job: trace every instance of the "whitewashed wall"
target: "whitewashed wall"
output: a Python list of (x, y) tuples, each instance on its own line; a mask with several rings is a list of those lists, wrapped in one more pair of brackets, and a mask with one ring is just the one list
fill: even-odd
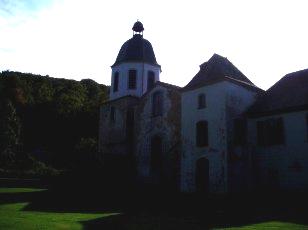
[[(159, 81), (160, 69), (160, 67), (138, 62), (135, 63), (133, 62), (129, 63), (123, 63), (116, 66), (112, 68), (111, 84), (110, 93), (110, 100), (111, 100), (128, 95), (132, 95), (134, 96), (141, 97), (147, 90), (147, 85), (148, 71), (153, 71), (155, 74), (155, 81)], [(137, 85), (136, 89), (128, 89), (128, 73), (130, 69), (136, 69), (137, 73)], [(119, 80), (118, 91), (114, 92), (113, 93), (114, 78), (114, 74), (115, 72), (119, 72)]]
[[(227, 179), (226, 156), (227, 152), (226, 119), (226, 85), (229, 83), (223, 82), (222, 82), (202, 87), (191, 91), (183, 92), (181, 97), (182, 109), (181, 125), (182, 125), (181, 133), (182, 137), (181, 185), (181, 190), (185, 192), (195, 192), (195, 173), (197, 160), (202, 157), (206, 157), (209, 161), (209, 191), (215, 193), (222, 193), (227, 191)], [(208, 141), (209, 145), (201, 148), (196, 146), (196, 123), (201, 120), (206, 120), (208, 123)], [(198, 95), (201, 93), (205, 93), (206, 97), (206, 108), (202, 109), (198, 109)]]

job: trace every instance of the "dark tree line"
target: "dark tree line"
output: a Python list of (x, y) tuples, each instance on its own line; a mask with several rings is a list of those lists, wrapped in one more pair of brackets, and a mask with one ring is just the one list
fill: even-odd
[(53, 78), (45, 76), (9, 71), (3, 71), (0, 75), (0, 168), (29, 168), (29, 162), (44, 162), (45, 165), (60, 169), (71, 169), (79, 166), (85, 162), (89, 154), (94, 154), (96, 150), (98, 135), (99, 109), (100, 104), (107, 98), (107, 93), (108, 87), (97, 83), (93, 80), (87, 79), (79, 81)]

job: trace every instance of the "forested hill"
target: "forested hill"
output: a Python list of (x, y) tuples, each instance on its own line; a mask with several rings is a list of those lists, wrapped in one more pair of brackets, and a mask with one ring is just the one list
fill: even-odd
[(107, 99), (108, 86), (99, 84), (92, 80), (86, 79), (79, 81), (55, 78), (25, 73), (6, 71), (0, 72), (0, 169), (7, 167), (14, 168), (18, 162), (23, 161), (28, 158), (35, 159), (57, 168), (70, 168), (81, 160), (76, 158), (79, 152), (83, 149), (89, 150), (89, 148), (96, 148), (98, 136), (99, 112), (99, 107), (102, 102)]

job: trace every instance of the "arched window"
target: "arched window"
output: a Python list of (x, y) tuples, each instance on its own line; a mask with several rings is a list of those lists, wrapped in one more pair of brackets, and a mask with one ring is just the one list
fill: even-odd
[(163, 107), (163, 95), (161, 91), (157, 91), (153, 93), (152, 102), (152, 114), (155, 118), (155, 116), (160, 116), (162, 115)]
[(153, 88), (155, 81), (155, 73), (152, 71), (148, 71), (147, 80), (147, 90), (151, 90), (149, 89)]
[(203, 120), (196, 123), (196, 145), (199, 147), (203, 147), (208, 146), (208, 122)]
[(117, 92), (118, 91), (119, 81), (119, 72), (115, 72), (114, 77), (113, 92)]
[(205, 94), (199, 94), (198, 97), (198, 109), (201, 109), (206, 107), (206, 98)]
[(131, 69), (130, 71), (129, 69), (129, 74), (128, 85), (128, 89), (136, 89), (137, 79), (137, 71), (135, 69)]

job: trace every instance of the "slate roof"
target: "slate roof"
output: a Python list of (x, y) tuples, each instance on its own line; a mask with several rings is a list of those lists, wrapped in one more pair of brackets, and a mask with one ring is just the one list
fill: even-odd
[(161, 66), (157, 63), (153, 48), (151, 44), (148, 40), (144, 39), (142, 35), (140, 34), (134, 34), (132, 38), (125, 42), (122, 46), (119, 52), (115, 62), (112, 66), (112, 67), (124, 62), (142, 62), (154, 65), (159, 67)]
[(269, 115), (277, 113), (292, 111), (296, 111), (306, 109), (308, 109), (308, 69), (304, 69), (296, 72), (290, 73), (286, 75), (265, 92), (263, 96), (260, 97), (248, 111), (248, 114), (252, 116), (258, 116)]
[(177, 90), (180, 90), (181, 88), (182, 87), (178, 86), (164, 82), (158, 81), (154, 83), (156, 84), (154, 85), (160, 85), (165, 87), (170, 88)]
[(172, 90), (174, 90), (180, 92), (180, 91), (182, 88), (178, 86), (163, 82), (159, 81), (156, 81), (153, 87), (154, 88), (152, 88), (143, 94), (141, 98), (145, 98), (153, 89), (155, 89), (156, 86), (159, 85), (163, 87), (168, 88)]
[(240, 84), (246, 87), (259, 90), (259, 88), (254, 85), (248, 78), (233, 65), (228, 59), (217, 54), (214, 54), (208, 61), (200, 65), (200, 70), (193, 78), (183, 89), (184, 91), (191, 90), (201, 87), (205, 85), (214, 83), (219, 81), (226, 80), (231, 81), (235, 83)]

